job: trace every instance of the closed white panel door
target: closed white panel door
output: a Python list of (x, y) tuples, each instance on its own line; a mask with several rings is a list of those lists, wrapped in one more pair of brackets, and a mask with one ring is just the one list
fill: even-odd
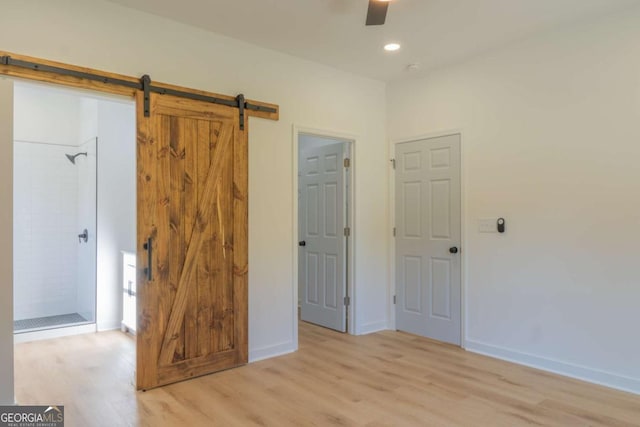
[(459, 345), (461, 341), (461, 273), (460, 250), (461, 233), (460, 142), (459, 134), (399, 144), (396, 148), (396, 328), (400, 330)]
[(344, 143), (330, 145), (306, 150), (303, 154), (300, 166), (300, 249), (299, 278), (302, 290), (301, 313), (302, 320), (344, 332), (346, 328), (346, 313), (344, 298), (346, 294), (345, 255), (345, 238), (344, 234), (345, 220), (345, 185), (343, 161), (344, 155)]

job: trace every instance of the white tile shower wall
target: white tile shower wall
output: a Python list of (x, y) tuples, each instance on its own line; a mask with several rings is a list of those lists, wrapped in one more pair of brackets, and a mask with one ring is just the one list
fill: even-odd
[(14, 142), (14, 151), (14, 320), (76, 312), (77, 290), (77, 253), (78, 249), (77, 208), (78, 181), (76, 168), (66, 159), (65, 154), (75, 151), (76, 147), (69, 147), (34, 143)]
[(97, 194), (96, 186), (97, 142), (96, 138), (91, 138), (77, 148), (78, 152), (87, 152), (87, 157), (79, 156), (76, 161), (76, 169), (78, 185), (77, 210), (77, 227), (79, 233), (86, 228), (88, 232), (88, 242), (83, 242), (78, 245), (77, 274), (77, 312), (89, 321), (95, 321), (96, 299), (96, 248), (97, 238), (96, 234)]

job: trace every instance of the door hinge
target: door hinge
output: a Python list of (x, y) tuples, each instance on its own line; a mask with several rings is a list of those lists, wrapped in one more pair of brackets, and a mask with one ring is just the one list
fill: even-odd
[(345, 168), (349, 168), (350, 166), (350, 160), (349, 158), (345, 158), (343, 163)]
[(350, 304), (350, 298), (349, 296), (345, 296), (344, 299), (344, 304), (345, 306), (349, 306)]
[(350, 237), (350, 227), (345, 227), (344, 230), (344, 236), (348, 237), (349, 235)]
[(396, 237), (396, 227), (393, 227), (393, 236)]
[(396, 295), (393, 295), (393, 303), (395, 306), (396, 302)]
[(391, 165), (392, 163), (392, 168), (395, 169), (396, 169), (396, 159), (390, 159)]

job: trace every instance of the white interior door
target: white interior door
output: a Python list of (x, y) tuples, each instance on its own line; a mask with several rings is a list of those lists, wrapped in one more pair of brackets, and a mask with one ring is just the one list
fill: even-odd
[(460, 249), (461, 234), (460, 135), (452, 135), (399, 144), (396, 147), (396, 296), (396, 328), (400, 330), (459, 345), (461, 341), (461, 272)]
[(345, 256), (346, 238), (344, 234), (345, 222), (345, 196), (344, 143), (338, 143), (326, 146), (310, 148), (301, 153), (300, 174), (300, 215), (299, 278), (302, 291), (301, 304), (301, 319), (316, 324), (340, 331), (346, 332), (346, 308), (344, 298), (346, 294)]

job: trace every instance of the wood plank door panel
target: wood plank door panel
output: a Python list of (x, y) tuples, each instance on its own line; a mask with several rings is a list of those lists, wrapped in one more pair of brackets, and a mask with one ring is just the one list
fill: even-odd
[[(151, 94), (151, 117), (143, 117), (141, 93), (138, 100), (138, 233), (139, 281), (137, 348), (137, 389), (147, 389), (247, 363), (247, 265), (248, 253), (247, 230), (247, 130), (240, 131), (238, 111), (234, 108), (164, 95)], [(144, 246), (151, 241), (150, 253)]]

